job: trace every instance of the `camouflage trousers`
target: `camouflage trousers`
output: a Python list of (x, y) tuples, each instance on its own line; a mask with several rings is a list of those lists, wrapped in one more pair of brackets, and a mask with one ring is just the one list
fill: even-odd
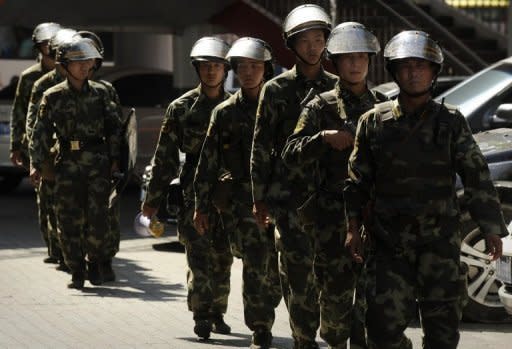
[(48, 255), (61, 261), (62, 255), (57, 229), (57, 222), (54, 207), (55, 203), (54, 200), (55, 182), (53, 181), (43, 179), (36, 189), (40, 230), (48, 250)]
[(242, 259), (243, 267), (242, 275), (243, 279), (243, 285), (242, 292), (244, 308), (244, 320), (250, 330), (263, 329), (271, 330), (275, 319), (275, 310), (281, 299), (281, 290), (278, 273), (277, 258), (272, 231), (259, 229), (252, 212), (252, 205), (249, 203), (233, 202), (230, 209), (222, 212), (222, 219), (225, 229), (228, 233), (232, 250), (234, 251), (234, 255)]
[(343, 201), (334, 196), (328, 195), (319, 195), (318, 202), (319, 208), (316, 221), (312, 229), (315, 240), (314, 272), (320, 294), (319, 298), (320, 304), (320, 336), (328, 343), (330, 347), (339, 349), (347, 347), (347, 342), (351, 334), (353, 305), (357, 271), (353, 262), (348, 252), (344, 247), (346, 232)]
[(373, 295), (368, 298), (367, 326), (369, 347), (377, 349), (399, 349), (412, 348), (411, 341), (404, 335), (404, 331), (415, 316), (418, 303), (423, 333), (423, 348), (441, 348), (445, 349), (456, 348), (459, 340), (459, 326), (462, 310), (462, 302), (465, 292), (465, 274), (460, 265), (460, 239), (456, 231), (452, 236), (415, 246), (402, 242), (416, 240), (414, 232), (402, 233), (401, 241), (392, 248), (388, 244), (376, 239), (375, 264), (369, 271), (371, 282), (374, 286)]
[(58, 232), (65, 262), (72, 272), (82, 270), (85, 266), (85, 256), (91, 262), (101, 262), (106, 258), (104, 254), (105, 246), (105, 236), (109, 229), (108, 202), (110, 191), (110, 180), (109, 167), (107, 163), (99, 163), (94, 166), (82, 166), (69, 160), (56, 166), (55, 189), (55, 200)]
[(314, 241), (310, 233), (304, 232), (299, 224), (297, 215), (295, 210), (285, 205), (271, 208), (276, 227), (276, 247), (279, 253), (279, 272), (283, 295), (289, 314), (289, 320), (293, 338), (297, 342), (314, 343), (319, 325), (320, 312), (319, 303), (319, 295), (313, 272), (314, 246)]
[(198, 234), (193, 225), (194, 202), (186, 201), (184, 207), (180, 208), (178, 219), (178, 231), (180, 242), (184, 245), (187, 262), (187, 300), (188, 308), (194, 315), (194, 320), (204, 320), (226, 313), (230, 288), (230, 276), (233, 259), (227, 237), (221, 226), (218, 214), (212, 212), (209, 217), (210, 231), (203, 235)]
[(104, 253), (107, 258), (112, 259), (116, 255), (119, 250), (120, 242), (120, 200), (117, 200), (109, 209), (109, 229), (105, 237), (105, 249)]

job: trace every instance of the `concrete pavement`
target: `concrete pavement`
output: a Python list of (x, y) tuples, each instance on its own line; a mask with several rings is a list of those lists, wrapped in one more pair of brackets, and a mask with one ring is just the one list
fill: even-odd
[[(0, 215), (1, 221), (0, 236), (0, 348), (221, 348), (241, 348), (249, 346), (251, 333), (244, 324), (241, 291), (241, 262), (236, 260), (232, 270), (232, 285), (226, 322), (231, 325), (233, 333), (229, 335), (212, 334), (210, 341), (199, 341), (194, 334), (192, 316), (186, 307), (185, 260), (178, 244), (170, 244), (171, 239), (138, 238), (131, 230), (131, 221), (138, 207), (136, 191), (129, 192), (123, 202), (122, 236), (121, 249), (113, 264), (118, 277), (116, 282), (94, 287), (87, 282), (83, 291), (66, 289), (66, 285), (70, 279), (70, 275), (55, 270), (55, 265), (42, 263), (46, 253), (37, 228), (34, 197), (29, 188), (23, 187), (11, 194), (0, 196)], [(496, 325), (464, 324), (460, 348), (476, 349), (509, 347), (510, 334), (512, 325)], [(273, 348), (292, 348), (286, 309), (281, 301), (273, 330), (274, 338)], [(408, 330), (416, 349), (421, 347), (421, 334), (417, 326)], [(327, 346), (319, 338), (322, 348)], [(168, 251), (159, 251), (164, 246)]]

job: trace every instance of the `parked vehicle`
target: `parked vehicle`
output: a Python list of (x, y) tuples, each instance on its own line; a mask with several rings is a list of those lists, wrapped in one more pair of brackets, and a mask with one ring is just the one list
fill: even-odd
[(508, 314), (512, 315), (512, 222), (508, 224), (509, 235), (502, 239), (503, 243), (503, 255), (497, 262), (497, 279), (502, 282), (502, 286), (500, 288), (498, 292), (500, 300), (504, 306)]
[[(440, 76), (437, 81), (436, 87), (435, 87), (433, 95), (435, 97), (446, 91), (456, 85), (465, 80), (468, 76)], [(399, 92), (399, 88), (396, 82), (387, 82), (378, 85), (372, 88), (372, 90), (390, 99), (395, 99)]]

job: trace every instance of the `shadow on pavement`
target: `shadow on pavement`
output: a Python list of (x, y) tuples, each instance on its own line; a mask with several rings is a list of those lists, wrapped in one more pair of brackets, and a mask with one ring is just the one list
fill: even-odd
[(149, 274), (150, 269), (144, 268), (131, 260), (120, 258), (115, 258), (113, 267), (116, 273), (117, 281), (106, 283), (100, 286), (93, 286), (87, 281), (82, 293), (87, 296), (94, 296), (124, 298), (139, 298), (145, 301), (172, 301), (177, 300), (181, 301), (186, 297), (183, 284), (179, 283), (170, 284), (164, 282), (165, 279), (154, 277)]
[[(176, 338), (186, 342), (195, 343), (200, 343), (208, 346), (211, 345), (217, 345), (231, 347), (249, 347), (251, 342), (251, 335), (246, 333), (232, 333), (229, 335), (223, 335), (224, 338), (212, 338), (205, 340), (198, 339), (197, 337), (178, 337)], [(293, 347), (293, 341), (291, 338), (279, 337), (274, 337), (272, 342), (271, 348), (276, 349), (288, 349)], [(226, 337), (237, 337), (235, 338), (225, 338)], [(216, 335), (212, 333), (212, 337)]]

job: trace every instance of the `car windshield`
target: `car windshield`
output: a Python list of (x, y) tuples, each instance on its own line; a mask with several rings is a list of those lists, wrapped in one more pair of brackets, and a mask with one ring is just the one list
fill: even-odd
[(505, 63), (490, 70), (484, 72), (450, 90), (438, 97), (438, 101), (444, 98), (446, 103), (457, 106), (463, 115), (468, 116), (482, 105), (505, 89), (508, 85), (512, 84), (512, 65)]

